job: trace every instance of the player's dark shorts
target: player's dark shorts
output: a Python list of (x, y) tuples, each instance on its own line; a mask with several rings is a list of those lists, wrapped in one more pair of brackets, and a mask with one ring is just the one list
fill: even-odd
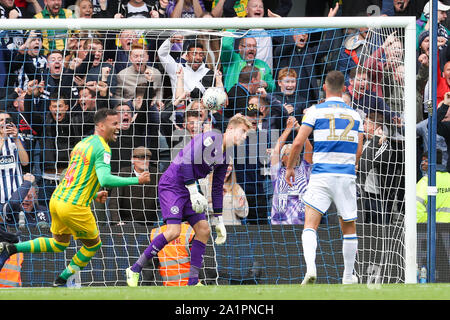
[(197, 213), (192, 209), (189, 192), (182, 182), (177, 179), (173, 179), (164, 175), (160, 179), (158, 186), (158, 193), (163, 220), (167, 224), (181, 224), (182, 220), (188, 221), (191, 226), (194, 226), (199, 220), (206, 220), (206, 217), (204, 213)]

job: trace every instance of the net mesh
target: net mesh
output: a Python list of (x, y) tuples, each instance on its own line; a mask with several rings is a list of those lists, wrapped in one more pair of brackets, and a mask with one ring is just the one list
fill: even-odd
[[(21, 172), (13, 177), (6, 172), (13, 164), (1, 164), (2, 179), (15, 183), (2, 186), (8, 193), (6, 200), (20, 187), (22, 174), (31, 173), (35, 177), (37, 213), (25, 213), (25, 224), (19, 222), (19, 209), (4, 215), (8, 230), (22, 230), (21, 241), (49, 235), (48, 204), (52, 193), (67, 168), (71, 150), (78, 141), (94, 132), (93, 115), (100, 108), (114, 108), (119, 112), (121, 130), (117, 141), (110, 144), (112, 154), (111, 167), (113, 174), (131, 176), (143, 169), (151, 171), (151, 184), (109, 189), (109, 197), (105, 205), (93, 202), (92, 209), (98, 223), (103, 246), (81, 273), (82, 285), (125, 285), (125, 269), (137, 260), (150, 241), (150, 231), (163, 225), (156, 183), (178, 152), (196, 134), (214, 129), (223, 132), (230, 116), (238, 112), (247, 115), (256, 127), (242, 147), (236, 149), (234, 163), (224, 185), (224, 221), (227, 226), (228, 238), (224, 246), (214, 246), (214, 228), (207, 246), (201, 278), (209, 284), (300, 283), (304, 275), (305, 268), (301, 245), (301, 232), (304, 221), (304, 205), (297, 203), (299, 209), (289, 211), (288, 194), (274, 194), (274, 187), (281, 174), (271, 157), (279, 138), (286, 128), (289, 116), (301, 123), (305, 109), (324, 100), (322, 85), (327, 72), (335, 69), (344, 72), (349, 90), (343, 98), (375, 125), (377, 142), (365, 148), (358, 174), (358, 206), (360, 210), (358, 222), (359, 254), (355, 270), (362, 281), (403, 282), (404, 278), (403, 208), (404, 170), (402, 127), (403, 100), (404, 38), (402, 29), (321, 29), (242, 30), (162, 30), (66, 31), (51, 35), (41, 31), (7, 32), (13, 41), (3, 46), (0, 85), (2, 92), (2, 109), (6, 110), (19, 130), (29, 161), (27, 165), (16, 151), (12, 162), (17, 163)], [(318, 283), (337, 283), (341, 281), (343, 267), (342, 240), (336, 209), (332, 206), (319, 225), (318, 264)], [(65, 266), (79, 248), (73, 240), (68, 250), (60, 254), (26, 255), (22, 272), (23, 286), (48, 286)], [(228, 94), (228, 106), (220, 111), (206, 111), (199, 102), (205, 89), (212, 86), (224, 87)], [(163, 285), (157, 258), (144, 268), (142, 279), (143, 285)], [(211, 199), (211, 181), (209, 176), (198, 183), (206, 197)], [(210, 206), (207, 216), (212, 226), (216, 223)], [(309, 173), (307, 167), (302, 173), (307, 180)], [(294, 132), (284, 142), (293, 142)]]

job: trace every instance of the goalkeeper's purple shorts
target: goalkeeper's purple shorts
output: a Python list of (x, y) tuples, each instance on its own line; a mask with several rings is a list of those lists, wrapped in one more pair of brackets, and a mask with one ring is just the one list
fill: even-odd
[(196, 213), (192, 208), (189, 192), (183, 184), (176, 180), (169, 178), (162, 174), (158, 186), (158, 194), (163, 220), (165, 224), (181, 224), (183, 220), (187, 221), (193, 227), (199, 220), (206, 220), (206, 217), (204, 213)]

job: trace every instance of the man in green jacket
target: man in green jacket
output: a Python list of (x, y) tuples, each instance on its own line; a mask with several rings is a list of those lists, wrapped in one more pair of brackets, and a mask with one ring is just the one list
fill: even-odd
[(265, 88), (267, 92), (273, 92), (275, 89), (275, 83), (273, 79), (271, 68), (264, 61), (255, 58), (257, 50), (257, 43), (255, 38), (241, 38), (239, 42), (239, 53), (234, 51), (234, 38), (230, 37), (224, 37), (222, 42), (221, 61), (223, 68), (224, 82), (224, 86), (227, 92), (238, 82), (240, 71), (246, 66), (252, 65), (257, 68), (258, 68), (261, 74), (262, 84)]

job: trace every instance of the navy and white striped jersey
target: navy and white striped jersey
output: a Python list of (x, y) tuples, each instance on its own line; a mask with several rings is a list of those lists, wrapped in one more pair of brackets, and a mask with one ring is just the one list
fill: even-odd
[[(17, 146), (14, 141), (12, 137), (8, 137), (4, 140), (4, 144), (0, 150), (0, 203), (6, 203), (9, 199), (14, 191), (16, 191), (23, 181), (22, 171), (22, 167), (20, 163)], [(19, 135), (21, 141), (23, 141), (21, 136)]]
[(313, 166), (312, 174), (320, 174), (337, 175), (356, 176), (355, 170), (356, 154), (358, 146), (358, 134), (363, 131), (363, 123), (359, 113), (346, 104), (340, 97), (333, 97), (328, 99), (323, 103), (310, 107), (304, 117), (301, 123), (313, 127), (314, 141)]

